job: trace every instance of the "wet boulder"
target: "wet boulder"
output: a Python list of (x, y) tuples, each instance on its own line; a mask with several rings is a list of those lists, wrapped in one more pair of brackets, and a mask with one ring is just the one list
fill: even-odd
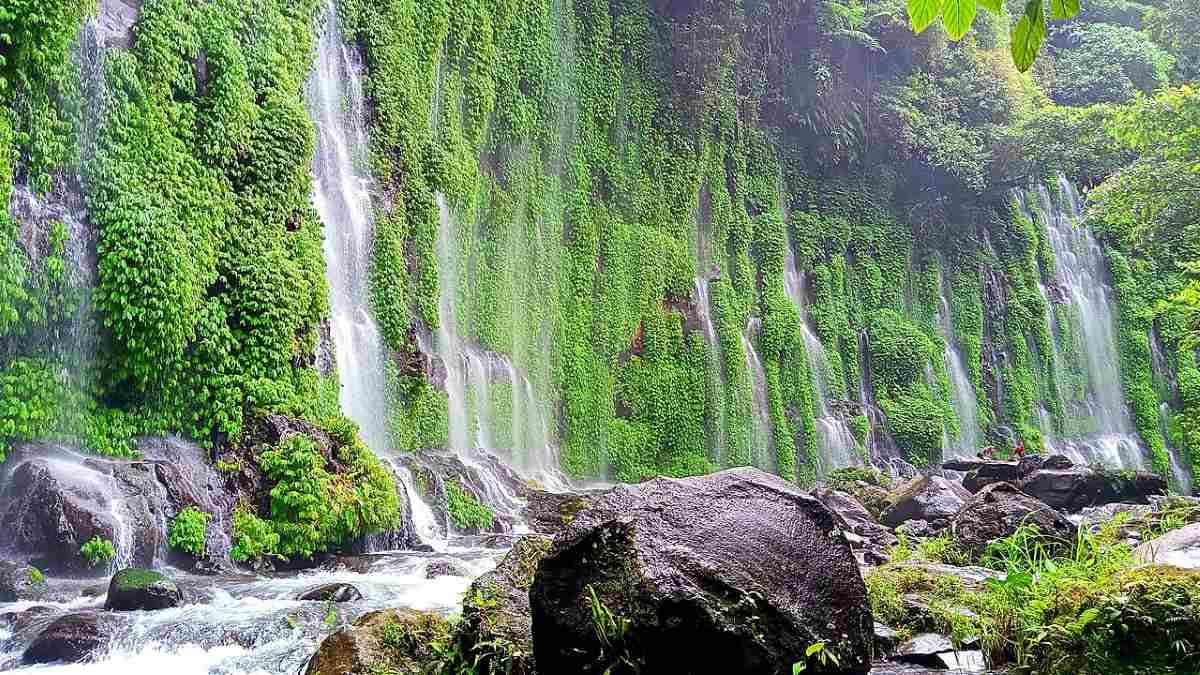
[(1017, 461), (983, 460), (978, 463), (977, 467), (967, 472), (962, 481), (963, 487), (971, 493), (977, 492), (987, 485), (998, 482), (1017, 482), (1022, 478), (1020, 465)]
[[(825, 642), (841, 664), (839, 673), (867, 673), (874, 629), (864, 584), (849, 544), (837, 534), (838, 521), (819, 501), (777, 477), (747, 467), (683, 480), (662, 478), (635, 485), (622, 485), (600, 496), (559, 535), (539, 565), (530, 591), (534, 652), (540, 673), (602, 674), (622, 657), (639, 663), (643, 672), (690, 674), (721, 672), (770, 675), (791, 670), (812, 643)], [(598, 638), (598, 621), (607, 638)]]
[(879, 524), (859, 501), (847, 493), (826, 488), (817, 488), (812, 491), (812, 495), (819, 501), (834, 515), (856, 554), (862, 564), (879, 564), (887, 560), (887, 548), (898, 543), (898, 537), (888, 528)]
[(367, 613), (351, 625), (325, 638), (308, 664), (305, 675), (364, 675), (385, 672), (406, 674), (432, 672), (432, 666), (439, 658), (433, 643), (445, 644), (450, 638), (450, 626), (446, 620), (435, 614), (409, 609), (393, 609)]
[(1076, 513), (1084, 508), (1116, 503), (1130, 503), (1147, 504), (1151, 497), (1167, 495), (1167, 481), (1161, 477), (1148, 472), (1100, 472), (1087, 467), (1081, 467), (1065, 464), (1061, 461), (1048, 461), (1042, 468), (1032, 473), (1020, 483), (1021, 490), (1035, 497), (1054, 508)]
[(547, 492), (543, 490), (530, 490), (528, 494), (526, 504), (522, 511), (522, 516), (532, 530), (539, 533), (553, 535), (566, 528), (578, 513), (589, 505), (589, 496), (580, 494)]
[(928, 476), (922, 475), (905, 482), (896, 488), (889, 496), (889, 505), (882, 513), (880, 519), (883, 524), (893, 528), (909, 520), (923, 520), (939, 530), (953, 517), (971, 496), (961, 485), (940, 476)]
[(300, 601), (329, 602), (340, 603), (360, 600), (364, 597), (357, 587), (347, 583), (330, 583), (313, 587), (299, 593), (296, 599)]
[(934, 633), (923, 633), (902, 644), (890, 658), (894, 661), (924, 666), (937, 669), (945, 669), (946, 665), (940, 655), (944, 653), (954, 652), (955, 648), (950, 639), (942, 635)]
[(14, 602), (18, 600), (37, 600), (42, 598), (46, 591), (46, 583), (43, 573), (36, 567), (0, 560), (0, 602)]
[(471, 574), (464, 565), (459, 562), (452, 559), (444, 559), (440, 560), (434, 560), (428, 563), (425, 569), (425, 578), (430, 579), (445, 576), (467, 577)]
[(129, 568), (117, 572), (111, 580), (105, 605), (105, 609), (112, 611), (156, 610), (179, 606), (184, 602), (183, 593), (175, 582), (167, 576), (152, 570), (136, 568)]
[(1036, 526), (1042, 536), (1065, 545), (1070, 545), (1074, 538), (1075, 526), (1061, 513), (1008, 483), (996, 483), (986, 486), (969, 500), (955, 516), (952, 523), (952, 531), (955, 542), (961, 549), (977, 557), (981, 555), (991, 541), (1012, 535), (1022, 525)]
[[(493, 571), (477, 579), (468, 590), (463, 605), (462, 622), (459, 629), (460, 640), (465, 654), (475, 654), (473, 659), (479, 672), (499, 672), (503, 663), (504, 671), (514, 675), (533, 675), (535, 671), (531, 623), (530, 592), (539, 563), (551, 546), (551, 539), (541, 535), (529, 535), (518, 540)], [(496, 667), (489, 671), (489, 666), (494, 663)]]
[(1177, 568), (1195, 570), (1200, 569), (1200, 523), (1195, 523), (1167, 533), (1162, 536), (1145, 543), (1135, 549), (1135, 559), (1144, 564), (1170, 565)]
[(75, 663), (86, 661), (107, 644), (108, 638), (113, 632), (114, 618), (92, 611), (65, 615), (51, 622), (32, 642), (24, 651), (22, 659), (26, 665), (45, 664), (58, 662)]

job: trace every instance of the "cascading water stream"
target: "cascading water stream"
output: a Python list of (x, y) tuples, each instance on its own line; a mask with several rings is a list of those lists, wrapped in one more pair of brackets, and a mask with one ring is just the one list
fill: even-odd
[[(1049, 414), (1041, 414), (1043, 433), (1050, 432), (1046, 442), (1049, 450), (1066, 454), (1081, 463), (1100, 463), (1114, 468), (1138, 469), (1145, 468), (1144, 447), (1134, 432), (1130, 414), (1125, 401), (1120, 371), (1113, 312), (1113, 292), (1108, 283), (1103, 251), (1089, 229), (1082, 224), (1082, 211), (1077, 190), (1061, 173), (1057, 179), (1058, 200), (1045, 185), (1037, 189), (1038, 208), (1045, 223), (1056, 267), (1053, 289), (1042, 284), (1040, 291), (1050, 307), (1046, 322), (1054, 344), (1052, 356), (1060, 380), (1058, 386), (1061, 398), (1068, 385), (1062, 378), (1065, 368), (1064, 350), (1070, 349), (1082, 356), (1081, 363), (1085, 384), (1082, 400), (1060, 401), (1064, 415), (1090, 427), (1083, 438), (1057, 438)], [(1070, 331), (1063, 331), (1052, 305), (1056, 297), (1071, 308), (1075, 320)], [(1017, 192), (1017, 202), (1027, 217), (1032, 217), (1023, 195)], [(1064, 332), (1076, 336), (1073, 344), (1063, 344)]]
[(715, 389), (718, 399), (715, 409), (716, 417), (709, 421), (715, 433), (711, 453), (712, 458), (718, 466), (724, 466), (727, 453), (727, 422), (723, 396), (726, 387), (720, 342), (713, 322), (708, 278), (701, 274), (694, 278), (693, 290), (696, 312), (707, 343), (710, 347), (709, 352), (708, 375)]
[(974, 455), (981, 447), (982, 436), (978, 419), (978, 401), (975, 388), (968, 373), (965, 362), (958, 348), (953, 323), (952, 307), (948, 297), (948, 283), (943, 272), (940, 276), (940, 305), (937, 317), (937, 323), (945, 344), (945, 350), (943, 356), (951, 386), (952, 406), (958, 421), (959, 433), (953, 444), (945, 444), (946, 450), (954, 446), (959, 452), (969, 456)]
[[(449, 416), (448, 443), (460, 460), (478, 473), (491, 504), (515, 519), (520, 509), (520, 500), (509, 488), (478, 456), (478, 451), (486, 451), (509, 459), (548, 488), (565, 490), (569, 487), (558, 471), (557, 452), (551, 440), (542, 406), (529, 379), (504, 355), (480, 350), (458, 335), (457, 289), (459, 285), (457, 256), (454, 247), (457, 235), (453, 213), (444, 195), (438, 192), (435, 196), (439, 215), (439, 230), (436, 244), (440, 287), (436, 344), (427, 347), (435, 351), (446, 368), (445, 386), (448, 399)], [(493, 410), (492, 389), (502, 373), (508, 380), (512, 408), (508, 430), (514, 447), (498, 449), (494, 440), (505, 430), (498, 427)]]
[(342, 42), (333, 0), (327, 0), (324, 25), (318, 40), (316, 62), (306, 90), (311, 115), (316, 124), (317, 140), (314, 162), (314, 204), (325, 228), (324, 251), (330, 297), (330, 324), (341, 387), (339, 400), (344, 413), (358, 424), (362, 438), (373, 451), (391, 463), (406, 491), (416, 532), (427, 544), (441, 541), (433, 513), (412, 487), (412, 477), (400, 463), (389, 458), (390, 441), (388, 432), (383, 339), (370, 310), (369, 271), (371, 262), (373, 221), (365, 154), (369, 146), (363, 118), (363, 94), (355, 52)]
[(749, 441), (747, 445), (750, 449), (752, 462), (756, 466), (765, 470), (775, 471), (777, 460), (770, 416), (767, 392), (765, 371), (753, 344), (752, 337), (758, 334), (762, 322), (756, 317), (750, 317), (741, 336), (742, 344), (745, 353), (746, 365), (751, 381), (753, 413), (755, 422), (749, 430)]
[(829, 403), (830, 393), (828, 378), (830, 363), (822, 343), (810, 326), (807, 307), (804, 275), (798, 268), (790, 238), (787, 242), (785, 260), (785, 286), (789, 297), (800, 313), (800, 323), (815, 399), (815, 420), (818, 442), (818, 451), (816, 473), (822, 479), (835, 469), (863, 465), (863, 459), (857, 439), (845, 421), (832, 410)]

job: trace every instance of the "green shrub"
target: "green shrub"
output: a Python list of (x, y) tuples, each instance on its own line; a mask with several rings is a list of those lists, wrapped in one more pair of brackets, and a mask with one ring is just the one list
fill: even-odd
[(116, 558), (117, 552), (112, 542), (102, 538), (97, 535), (82, 545), (79, 552), (91, 567), (96, 567), (102, 565), (107, 564)]
[(493, 526), (494, 515), (492, 509), (478, 500), (455, 479), (446, 483), (446, 492), (448, 512), (456, 528), (460, 530), (488, 530)]
[(247, 509), (240, 507), (235, 510), (232, 535), (232, 546), (229, 557), (236, 562), (256, 561), (275, 554), (279, 547), (280, 537), (273, 531), (270, 523), (259, 518)]
[(38, 568), (30, 566), (28, 570), (28, 580), (31, 585), (39, 585), (45, 583), (46, 579), (45, 574)]
[(206, 545), (206, 534), (211, 515), (194, 507), (186, 507), (176, 516), (170, 527), (168, 544), (173, 548), (189, 553), (194, 556), (199, 557), (205, 555)]

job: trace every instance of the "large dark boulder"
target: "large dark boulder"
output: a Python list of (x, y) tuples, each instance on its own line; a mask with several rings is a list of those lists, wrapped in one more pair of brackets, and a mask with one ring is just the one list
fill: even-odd
[(53, 621), (40, 633), (26, 649), (23, 655), (23, 662), (28, 665), (52, 663), (56, 662), (79, 663), (87, 660), (106, 645), (108, 638), (113, 632), (111, 624), (113, 620), (109, 617), (93, 611), (65, 615)]
[[(1148, 504), (1151, 497), (1167, 495), (1167, 481), (1161, 477), (1147, 472), (1099, 472), (1086, 467), (1068, 466), (1064, 468), (1043, 468), (1032, 473), (1020, 483), (1021, 489), (1054, 508), (1076, 513), (1084, 508), (1115, 503), (1127, 503)], [(1065, 466), (1057, 462), (1047, 462), (1050, 466), (1059, 467)]]
[(493, 571), (480, 577), (472, 584), (465, 597), (459, 633), (464, 654), (470, 654), (478, 672), (505, 672), (514, 675), (531, 675), (535, 673), (530, 602), (530, 591), (539, 563), (551, 547), (551, 539), (541, 535), (529, 535), (518, 540)]
[(1021, 477), (1021, 468), (1019, 463), (1015, 461), (985, 460), (979, 462), (978, 466), (963, 477), (963, 487), (974, 494), (987, 485), (998, 482), (1018, 482)]
[(1064, 515), (1008, 483), (996, 483), (985, 487), (968, 501), (954, 518), (952, 524), (952, 531), (955, 542), (963, 550), (977, 557), (982, 554), (991, 541), (1012, 535), (1022, 524), (1036, 526), (1041, 535), (1068, 546), (1073, 540), (1076, 528)]
[(888, 548), (897, 544), (899, 540), (892, 530), (878, 523), (875, 519), (859, 501), (847, 493), (827, 488), (817, 488), (812, 491), (812, 495), (833, 514), (842, 530), (846, 533), (847, 537), (861, 564), (879, 564), (886, 561)]
[[(534, 647), (539, 673), (601, 674), (622, 659), (639, 662), (643, 673), (732, 673), (771, 675), (791, 671), (810, 645), (823, 641), (836, 656), (841, 668), (812, 665), (807, 672), (867, 673), (874, 627), (861, 575), (848, 543), (835, 533), (839, 523), (820, 502), (783, 480), (754, 469), (737, 469), (683, 480), (661, 478), (637, 485), (623, 485), (599, 497), (562, 532), (540, 564), (530, 594)], [(597, 622), (609, 634), (606, 642), (597, 637)]]
[(891, 528), (910, 520), (925, 520), (936, 528), (943, 526), (955, 515), (971, 495), (960, 485), (943, 477), (922, 475), (905, 482), (896, 488), (889, 497), (889, 507), (882, 512), (880, 521)]
[(110, 583), (104, 609), (115, 611), (157, 610), (179, 606), (184, 602), (183, 593), (175, 582), (163, 574), (148, 569), (131, 568), (121, 570), (114, 575)]
[(345, 628), (325, 638), (308, 664), (305, 675), (365, 675), (379, 673), (415, 674), (433, 672), (433, 665), (439, 657), (434, 644), (445, 644), (450, 637), (450, 628), (446, 620), (435, 614), (409, 609), (393, 609), (368, 613), (355, 621), (352, 627)]

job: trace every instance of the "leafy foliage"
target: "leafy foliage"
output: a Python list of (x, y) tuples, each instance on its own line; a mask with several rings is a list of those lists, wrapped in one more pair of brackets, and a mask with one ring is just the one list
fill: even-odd
[(109, 540), (101, 538), (97, 535), (80, 546), (80, 554), (90, 566), (95, 567), (108, 564), (111, 561), (116, 558), (117, 552), (113, 543)]
[(204, 555), (206, 551), (206, 537), (208, 524), (212, 516), (208, 513), (193, 507), (187, 507), (177, 514), (171, 525), (168, 536), (168, 543), (171, 547), (198, 557)]

